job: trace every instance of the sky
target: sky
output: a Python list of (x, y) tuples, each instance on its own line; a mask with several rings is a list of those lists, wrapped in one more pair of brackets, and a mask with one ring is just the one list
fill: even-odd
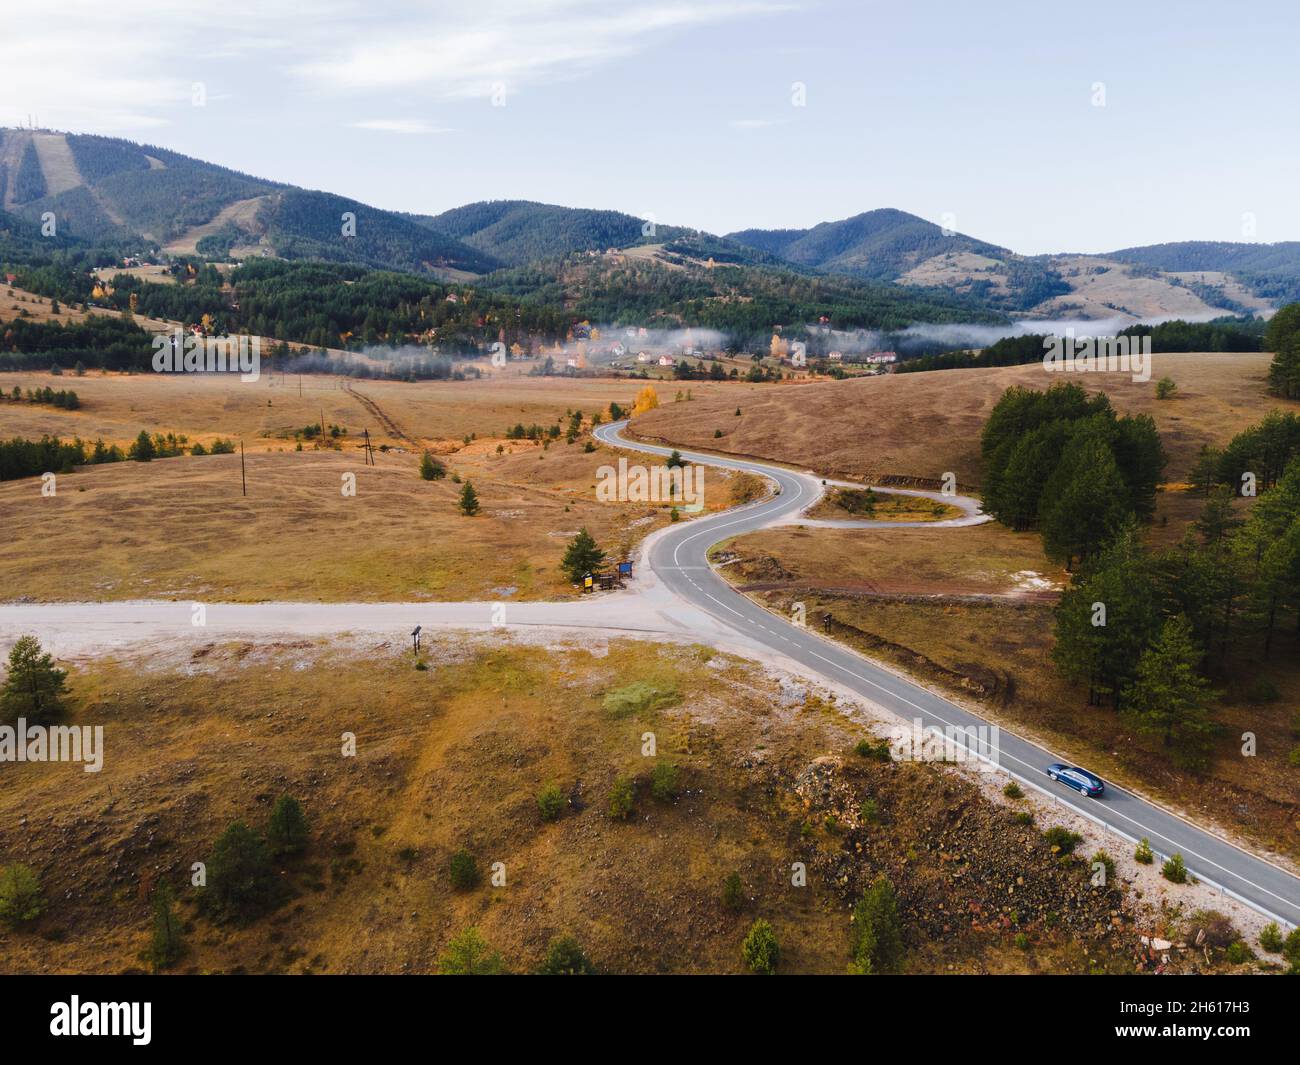
[(882, 207), (895, 207), (1021, 253), (1092, 252), (1177, 240), (1300, 240), (1300, 142), (1292, 126), (1300, 101), (1296, 0), (1061, 2), (901, 0), (425, 0), (220, 0), (44, 0), (10, 9), (0, 46), (0, 123), (118, 136), (171, 149), (262, 177), (338, 193), (384, 208), (432, 214), (476, 200), (511, 198), (612, 209), (720, 234), (742, 228), (801, 228)]

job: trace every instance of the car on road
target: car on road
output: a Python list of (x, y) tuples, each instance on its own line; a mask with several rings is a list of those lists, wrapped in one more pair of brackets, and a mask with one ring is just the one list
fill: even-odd
[(1055, 763), (1047, 767), (1047, 773), (1052, 780), (1058, 781), (1089, 797), (1100, 797), (1104, 791), (1104, 783), (1099, 777), (1081, 768), (1061, 763)]

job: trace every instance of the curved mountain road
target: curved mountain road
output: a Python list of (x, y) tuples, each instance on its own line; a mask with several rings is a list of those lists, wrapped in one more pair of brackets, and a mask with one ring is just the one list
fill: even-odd
[[(98, 654), (129, 646), (178, 647), (187, 654), (205, 642), (236, 638), (319, 637), (366, 634), (403, 643), (415, 623), (432, 630), (508, 628), (542, 634), (556, 630), (702, 642), (762, 660), (781, 662), (852, 691), (904, 721), (919, 721), (922, 729), (989, 729), (992, 723), (936, 693), (752, 602), (717, 575), (708, 562), (708, 548), (724, 539), (783, 522), (817, 523), (797, 516), (819, 499), (824, 484), (814, 475), (753, 460), (681, 451), (690, 462), (749, 472), (774, 481), (777, 494), (739, 507), (668, 526), (649, 536), (642, 548), (642, 565), (633, 589), (564, 602), (206, 603), (203, 622), (193, 619), (194, 603), (161, 600), (76, 603), (0, 602), (0, 653), (23, 633), (31, 633), (59, 657)], [(995, 750), (975, 752), (989, 768), (997, 768), (1132, 843), (1145, 837), (1162, 858), (1179, 852), (1192, 872), (1205, 881), (1285, 925), (1300, 925), (1300, 878), (1266, 858), (1252, 854), (1161, 806), (1109, 782), (1103, 799), (1088, 799), (1047, 778), (1045, 766), (1060, 759), (1044, 748), (1001, 729)], [(624, 438), (621, 421), (596, 428), (596, 438), (611, 446), (667, 457), (671, 449)], [(925, 526), (974, 524), (984, 519), (973, 500), (943, 497), (965, 511), (963, 517)], [(904, 523), (847, 521), (835, 525), (900, 529)]]
[[(814, 503), (822, 491), (821, 481), (813, 475), (759, 462), (675, 449), (690, 462), (738, 470), (766, 477), (778, 486), (775, 496), (739, 508), (672, 526), (648, 543), (646, 562), (668, 590), (714, 617), (722, 625), (850, 689), (908, 721), (920, 721), (923, 729), (978, 728), (992, 724), (940, 695), (875, 664), (854, 651), (789, 622), (734, 590), (709, 564), (708, 550), (721, 540), (789, 520)], [(997, 749), (989, 760), (1000, 769), (1133, 843), (1145, 837), (1162, 859), (1178, 852), (1195, 876), (1286, 925), (1300, 925), (1300, 878), (1266, 859), (1246, 851), (1158, 805), (1109, 782), (1103, 799), (1089, 799), (1046, 776), (1045, 766), (1062, 759), (1035, 744), (1001, 729)], [(673, 449), (624, 438), (624, 420), (596, 428), (596, 438), (608, 445), (667, 457)], [(848, 522), (850, 526), (880, 525), (897, 528), (900, 523)], [(953, 519), (962, 524), (973, 524), (969, 510), (966, 519)]]

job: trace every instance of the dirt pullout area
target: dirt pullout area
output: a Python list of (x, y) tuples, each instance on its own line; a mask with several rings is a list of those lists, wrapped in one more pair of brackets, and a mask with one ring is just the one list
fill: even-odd
[[(452, 936), (473, 925), (514, 971), (534, 970), (553, 936), (573, 934), (599, 969), (609, 972), (733, 972), (741, 969), (740, 944), (755, 918), (770, 920), (781, 943), (781, 972), (844, 972), (849, 964), (850, 907), (866, 885), (885, 875), (897, 891), (910, 972), (1126, 972), (1156, 964), (1141, 949), (1137, 933), (1173, 919), (1145, 911), (1122, 878), (1094, 887), (1087, 861), (1066, 854), (957, 767), (880, 760), (852, 753), (870, 714), (800, 680), (702, 648), (613, 641), (544, 649), (486, 636), (437, 639), (417, 666), (410, 653), (325, 641), (207, 644), (183, 658), (121, 658), (74, 670), (65, 723), (104, 726), (103, 769), (31, 762), (7, 767), (0, 803), (0, 863), (23, 862), (38, 873), (49, 905), (32, 925), (0, 932), (0, 972), (121, 972), (144, 967), (152, 889), (165, 880), (179, 895), (186, 947), (179, 972), (431, 972)], [(246, 924), (220, 923), (208, 914), (191, 882), (194, 861), (211, 862), (213, 841), (235, 819), (261, 831), (278, 796), (300, 799), (311, 826), (306, 852), (274, 864), (284, 902)], [(483, 878), (462, 891), (450, 884), (449, 860), (460, 849), (471, 854)], [(633, 811), (626, 821), (609, 816), (610, 791), (620, 776), (633, 781)], [(541, 818), (537, 797), (550, 784), (564, 796), (554, 823)], [(676, 767), (676, 782), (655, 796), (651, 775), (666, 762)], [(723, 882), (735, 872), (743, 885), (736, 908), (723, 904)], [(1177, 963), (1192, 968), (1222, 963), (1197, 957)], [(806, 886), (796, 886), (796, 862), (806, 868)], [(356, 737), (355, 756), (345, 754), (346, 732)]]
[[(1152, 414), (1171, 459), (1167, 477), (1175, 482), (1184, 479), (1203, 443), (1223, 445), (1236, 433), (1261, 419), (1271, 408), (1300, 409), (1300, 404), (1272, 398), (1267, 391), (1268, 354), (1166, 354), (1153, 356), (1150, 382), (1136, 382), (1122, 373), (1059, 374), (1046, 372), (1041, 364), (1002, 368), (885, 375), (803, 384), (768, 386), (749, 396), (721, 395), (700, 398), (690, 404), (668, 404), (634, 418), (631, 427), (633, 434), (656, 443), (687, 448), (695, 447), (794, 464), (829, 476), (873, 483), (891, 475), (930, 485), (951, 471), (961, 487), (978, 487), (982, 478), (978, 441), (987, 416), (1003, 391), (1012, 384), (1044, 389), (1059, 381), (1073, 381), (1090, 390), (1105, 390), (1119, 412)], [(1156, 401), (1154, 382), (1167, 375), (1177, 383), (1177, 399)]]

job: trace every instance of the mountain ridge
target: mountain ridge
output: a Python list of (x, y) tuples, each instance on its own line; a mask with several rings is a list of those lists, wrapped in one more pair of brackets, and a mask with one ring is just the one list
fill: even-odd
[(946, 291), (1002, 314), (1028, 317), (1209, 318), (1228, 313), (1267, 314), (1280, 303), (1300, 297), (1300, 241), (1267, 245), (1193, 241), (1130, 247), (1103, 255), (1060, 254), (1028, 256), (887, 206), (802, 229), (743, 229), (722, 235), (648, 221), (624, 212), (513, 199), (477, 201), (431, 215), (390, 211), (332, 193), (264, 179), (160, 147), (97, 135), (0, 128), (0, 209), (30, 225), (53, 213), (61, 236), (93, 243), (145, 239), (171, 254), (218, 258), (272, 257), (343, 262), (457, 280), (610, 251), (650, 257), (669, 266), (685, 261), (771, 269)]

